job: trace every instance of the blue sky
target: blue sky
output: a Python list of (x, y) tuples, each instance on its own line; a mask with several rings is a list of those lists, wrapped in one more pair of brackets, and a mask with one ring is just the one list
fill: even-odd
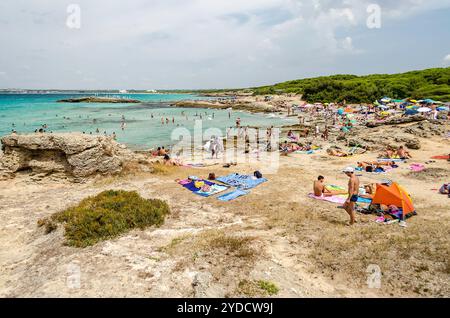
[[(450, 0), (342, 0), (130, 0), (126, 1), (114, 0), (38, 0), (1, 0), (0, 5), (0, 88), (115, 89), (159, 89), (249, 87), (308, 77), (341, 73), (350, 74), (393, 73), (425, 68), (450, 66)], [(366, 10), (370, 4), (378, 4), (381, 11), (381, 28), (369, 29), (365, 23), (369, 15)], [(66, 23), (69, 16), (67, 6), (75, 3), (80, 9), (80, 28), (69, 28)]]

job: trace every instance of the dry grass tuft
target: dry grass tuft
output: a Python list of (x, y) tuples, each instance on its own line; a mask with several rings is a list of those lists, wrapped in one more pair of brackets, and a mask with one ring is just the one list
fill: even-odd
[(159, 163), (154, 163), (152, 166), (152, 172), (150, 173), (157, 175), (171, 175), (175, 173), (175, 172), (179, 170), (179, 167), (171, 165), (167, 165)]

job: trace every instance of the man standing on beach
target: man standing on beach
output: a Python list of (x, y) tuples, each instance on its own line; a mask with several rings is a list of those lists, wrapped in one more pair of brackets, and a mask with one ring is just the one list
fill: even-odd
[(355, 205), (358, 200), (359, 188), (360, 183), (359, 179), (355, 174), (355, 169), (352, 167), (348, 167), (342, 171), (351, 179), (349, 179), (348, 188), (348, 197), (345, 203), (344, 204), (344, 208), (350, 216), (350, 225), (352, 225), (356, 222), (355, 211)]

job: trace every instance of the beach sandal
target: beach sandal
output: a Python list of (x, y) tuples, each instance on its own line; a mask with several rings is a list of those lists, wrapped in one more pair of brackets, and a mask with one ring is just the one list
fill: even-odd
[(385, 219), (384, 216), (382, 216), (378, 217), (375, 221), (377, 223), (384, 223)]
[(404, 221), (400, 221), (399, 224), (400, 227), (402, 227), (406, 228), (407, 227), (407, 223)]

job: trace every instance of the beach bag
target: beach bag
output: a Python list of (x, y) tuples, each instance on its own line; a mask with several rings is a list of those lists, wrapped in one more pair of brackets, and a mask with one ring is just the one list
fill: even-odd
[(206, 184), (202, 181), (195, 181), (194, 184), (195, 187), (197, 188), (201, 188)]
[(255, 170), (254, 175), (257, 179), (261, 179), (263, 176), (261, 172), (260, 171), (256, 171)]
[(442, 194), (446, 194), (450, 192), (449, 190), (450, 186), (450, 184), (444, 184), (439, 190), (440, 193)]
[(215, 173), (209, 173), (208, 180), (215, 180), (216, 178), (216, 177)]
[(370, 172), (369, 173), (373, 172), (373, 167), (371, 166), (367, 166), (366, 168), (366, 172)]

